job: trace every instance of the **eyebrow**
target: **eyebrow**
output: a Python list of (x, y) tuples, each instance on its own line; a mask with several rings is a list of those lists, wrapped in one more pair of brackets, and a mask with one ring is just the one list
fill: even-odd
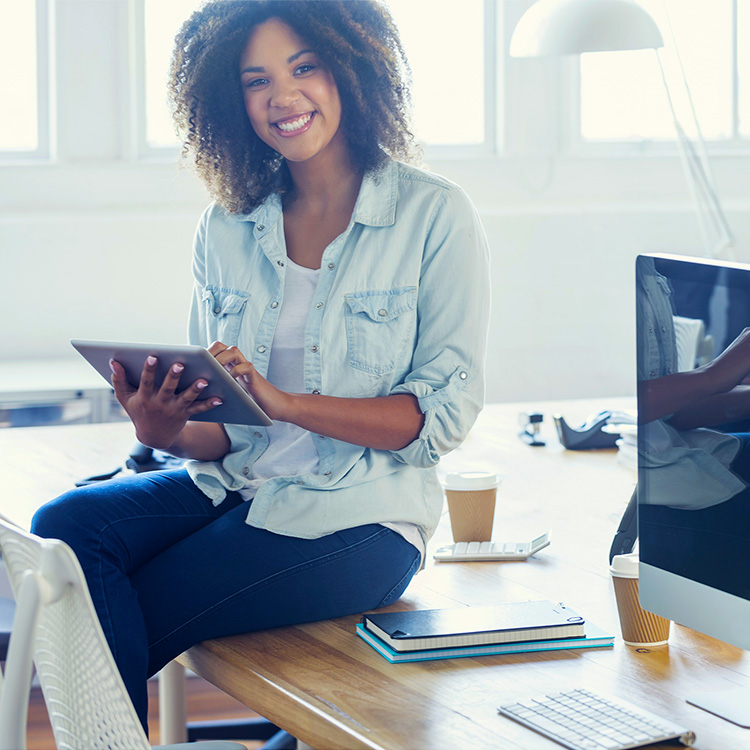
[[(288, 65), (292, 63), (302, 56), (307, 53), (312, 53), (312, 49), (303, 49), (290, 56), (287, 60)], [(260, 73), (265, 72), (265, 68), (261, 66), (256, 67), (246, 67), (240, 71), (241, 74), (246, 73)]]

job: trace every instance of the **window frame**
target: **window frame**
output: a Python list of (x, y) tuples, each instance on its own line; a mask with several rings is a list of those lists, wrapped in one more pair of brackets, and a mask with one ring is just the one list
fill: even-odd
[(35, 22), (36, 63), (37, 147), (33, 149), (0, 150), (0, 162), (16, 164), (20, 162), (31, 161), (35, 162), (46, 161), (51, 158), (51, 138), (53, 130), (51, 121), (52, 77), (52, 61), (54, 57), (52, 46), (53, 37), (51, 30), (54, 20), (53, 0), (35, 0)]

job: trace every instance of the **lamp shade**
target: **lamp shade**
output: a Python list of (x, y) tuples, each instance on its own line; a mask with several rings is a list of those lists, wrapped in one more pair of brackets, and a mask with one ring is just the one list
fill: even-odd
[(510, 55), (514, 57), (534, 57), (568, 55), (589, 52), (657, 48), (663, 46), (663, 38), (653, 18), (640, 6), (629, 0), (538, 0), (520, 19), (514, 31), (510, 45)]

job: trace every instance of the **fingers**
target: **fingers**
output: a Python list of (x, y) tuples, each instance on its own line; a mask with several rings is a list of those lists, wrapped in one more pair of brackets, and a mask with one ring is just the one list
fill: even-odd
[(124, 369), (120, 363), (112, 359), (109, 362), (112, 373), (111, 382), (117, 399), (121, 402), (123, 398), (126, 398), (137, 390), (128, 382)]
[(228, 349), (229, 347), (223, 343), (218, 341), (214, 341), (207, 349), (209, 353), (216, 357), (221, 353)]
[(184, 370), (184, 366), (180, 363), (175, 363), (170, 366), (159, 389), (159, 395), (162, 399), (166, 400), (174, 396), (176, 390), (179, 384), (181, 376)]
[(222, 404), (223, 403), (220, 398), (216, 397), (217, 398), (211, 398), (201, 401), (196, 401), (187, 408), (186, 411), (189, 416), (193, 416), (210, 410)]
[(248, 366), (252, 367), (239, 349), (235, 346), (227, 347), (220, 342), (215, 342), (209, 350), (214, 355), (217, 360), (232, 376), (236, 378), (240, 375), (242, 370)]

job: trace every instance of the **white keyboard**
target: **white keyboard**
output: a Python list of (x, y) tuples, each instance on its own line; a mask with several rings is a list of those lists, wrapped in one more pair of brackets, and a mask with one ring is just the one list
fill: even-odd
[(480, 561), (507, 560), (524, 560), (550, 544), (549, 533), (547, 532), (531, 541), (523, 542), (460, 542), (438, 548), (433, 555), (435, 560), (445, 562)]
[(679, 739), (684, 745), (691, 745), (695, 740), (695, 734), (685, 728), (623, 701), (599, 696), (586, 690), (576, 689), (498, 707), (499, 713), (528, 727), (572, 750), (628, 750), (670, 739)]

